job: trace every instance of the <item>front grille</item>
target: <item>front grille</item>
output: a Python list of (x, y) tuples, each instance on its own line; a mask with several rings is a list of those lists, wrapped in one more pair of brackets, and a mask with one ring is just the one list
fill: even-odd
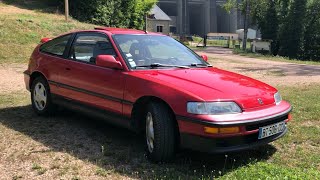
[(255, 124), (247, 125), (246, 127), (246, 131), (250, 131), (255, 130), (260, 128), (258, 127), (262, 127), (277, 123), (283, 121), (287, 120), (288, 119), (288, 115), (283, 115), (285, 116), (278, 117), (272, 120), (260, 123), (258, 122)]

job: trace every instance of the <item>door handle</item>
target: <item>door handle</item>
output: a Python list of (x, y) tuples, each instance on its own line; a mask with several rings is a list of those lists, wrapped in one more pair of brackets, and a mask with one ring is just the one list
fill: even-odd
[(71, 69), (67, 67), (68, 68), (64, 68), (67, 70), (71, 70)]

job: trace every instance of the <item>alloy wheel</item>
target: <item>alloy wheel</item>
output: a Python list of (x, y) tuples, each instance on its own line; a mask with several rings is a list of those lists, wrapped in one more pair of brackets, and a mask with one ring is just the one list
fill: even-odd
[(146, 139), (149, 152), (152, 153), (154, 148), (154, 133), (153, 118), (151, 113), (149, 111), (146, 116)]
[(47, 100), (47, 93), (44, 85), (40, 82), (38, 82), (35, 86), (33, 90), (33, 95), (34, 95), (33, 97), (34, 103), (36, 107), (39, 111), (43, 110), (45, 108)]

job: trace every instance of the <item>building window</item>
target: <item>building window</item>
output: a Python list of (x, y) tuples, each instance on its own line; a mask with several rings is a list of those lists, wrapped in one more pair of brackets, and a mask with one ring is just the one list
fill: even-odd
[(163, 32), (163, 26), (161, 25), (157, 25), (157, 32)]
[(174, 26), (170, 26), (170, 32), (176, 34), (177, 30), (176, 32), (176, 27)]

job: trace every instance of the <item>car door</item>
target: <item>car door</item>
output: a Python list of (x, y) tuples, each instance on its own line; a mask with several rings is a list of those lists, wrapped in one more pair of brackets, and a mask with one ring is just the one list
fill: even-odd
[(97, 108), (102, 109), (119, 114), (122, 114), (122, 105), (124, 85), (124, 76), (122, 71), (98, 66), (95, 63), (95, 58), (99, 55), (104, 54), (117, 56), (109, 39), (106, 34), (95, 32), (85, 32), (83, 33), (77, 33), (74, 38), (73, 42), (71, 46), (68, 61), (65, 61), (64, 67), (64, 71), (59, 78), (61, 83), (60, 88), (60, 94), (68, 98)]

